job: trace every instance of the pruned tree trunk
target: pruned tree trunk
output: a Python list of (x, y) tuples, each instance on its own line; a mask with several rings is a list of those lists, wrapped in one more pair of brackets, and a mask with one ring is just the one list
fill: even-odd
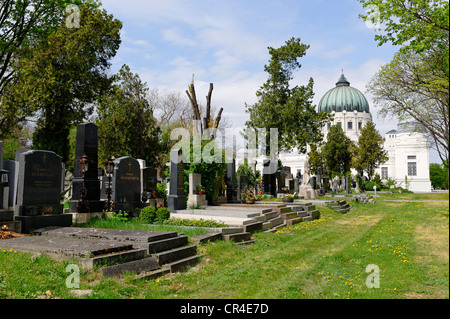
[[(203, 119), (203, 123), (200, 126), (200, 132), (202, 135), (210, 127), (212, 134), (206, 138), (214, 136), (220, 122), (223, 110), (223, 108), (221, 108), (215, 120), (212, 124), (211, 119), (211, 100), (213, 88), (213, 83), (210, 83), (208, 95), (206, 97), (206, 115)], [(201, 121), (200, 109), (197, 102), (194, 84), (193, 82), (189, 85), (189, 89), (185, 91), (191, 103), (193, 111), (193, 121)], [(198, 131), (198, 126), (194, 123), (193, 127), (194, 133)]]

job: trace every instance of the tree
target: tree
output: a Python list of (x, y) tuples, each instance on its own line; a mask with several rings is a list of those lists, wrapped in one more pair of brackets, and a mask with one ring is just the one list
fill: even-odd
[(311, 145), (310, 147), (310, 151), (308, 154), (309, 159), (309, 163), (311, 174), (317, 174), (318, 172), (318, 168), (322, 166), (322, 171), (326, 171), (325, 164), (323, 154), (318, 145)]
[(428, 66), (434, 58), (423, 54), (414, 54), (408, 51), (404, 53), (398, 52), (392, 61), (381, 68), (379, 72), (372, 78), (367, 87), (374, 96), (374, 104), (381, 107), (380, 115), (385, 116), (397, 116), (400, 120), (407, 119), (412, 119), (418, 123), (416, 130), (427, 134), (431, 140), (430, 144), (437, 150), (442, 162), (448, 162), (450, 144), (449, 139), (449, 109), (449, 93), (448, 80), (443, 80), (437, 72), (430, 72)]
[(17, 70), (13, 77), (11, 84), (7, 86), (7, 94), (3, 97), (1, 107), (15, 110), (27, 117), (37, 117), (37, 125), (33, 137), (33, 147), (37, 149), (45, 149), (53, 151), (62, 156), (64, 163), (68, 158), (69, 146), (68, 139), (70, 127), (86, 119), (93, 111), (92, 104), (98, 96), (110, 87), (112, 79), (107, 73), (110, 66), (109, 60), (115, 56), (120, 44), (120, 30), (122, 26), (121, 22), (108, 15), (105, 10), (93, 9), (87, 6), (81, 6), (81, 12), (80, 28), (68, 28), (64, 22), (53, 32), (49, 36), (23, 51), (20, 58), (14, 66)]
[(50, 33), (54, 31), (60, 23), (64, 20), (65, 9), (69, 4), (82, 5), (84, 2), (94, 8), (99, 6), (98, 1), (87, 1), (77, 0), (73, 1), (67, 0), (55, 0), (51, 1), (45, 0), (0, 0), (0, 97), (4, 89), (11, 80), (16, 70), (13, 65), (17, 60), (19, 55), (24, 48), (31, 46), (47, 37)]
[(412, 118), (419, 123), (418, 129), (428, 133), (442, 161), (448, 165), (449, 151), (449, 105), (448, 101), (449, 95), (449, 2), (444, 0), (417, 0), (413, 1), (397, 0), (360, 0), (364, 7), (369, 10), (369, 15), (360, 15), (363, 19), (381, 23), (384, 29), (382, 34), (378, 34), (374, 37), (380, 46), (388, 42), (401, 46), (393, 61), (382, 68), (369, 85), (369, 91), (375, 95), (375, 101), (383, 106), (382, 113)]
[[(250, 115), (250, 120), (246, 122), (247, 130), (254, 130), (263, 127), (269, 133), (271, 128), (278, 128), (279, 148), (286, 149), (298, 148), (299, 152), (305, 153), (308, 144), (314, 144), (319, 142), (324, 138), (320, 128), (329, 120), (330, 115), (326, 113), (317, 113), (312, 103), (314, 82), (311, 77), (306, 86), (296, 86), (290, 89), (290, 82), (293, 78), (293, 73), (302, 66), (297, 60), (304, 56), (309, 45), (302, 44), (300, 38), (291, 38), (284, 45), (277, 49), (270, 47), (268, 48), (270, 56), (269, 64), (263, 69), (269, 74), (269, 78), (257, 92), (258, 102), (253, 105), (246, 105), (246, 113)], [(266, 138), (271, 138), (268, 133)]]
[(430, 166), (430, 177), (431, 183), (434, 187), (436, 189), (448, 189), (448, 174), (447, 169), (443, 164), (431, 163)]
[(99, 143), (99, 162), (104, 163), (111, 157), (131, 156), (132, 157), (146, 160), (148, 166), (155, 165), (160, 148), (159, 144), (160, 130), (153, 115), (153, 111), (147, 98), (148, 89), (147, 84), (142, 82), (137, 74), (133, 74), (128, 65), (123, 65), (119, 71), (115, 78), (112, 88), (109, 92), (100, 97), (98, 102), (96, 123), (99, 129), (98, 133)]
[(208, 94), (206, 97), (206, 112), (205, 117), (201, 120), (201, 113), (197, 99), (195, 90), (194, 81), (192, 80), (191, 84), (190, 84), (186, 93), (192, 106), (193, 115), (192, 120), (195, 121), (199, 121), (199, 127), (194, 126), (192, 131), (197, 132), (202, 134), (202, 136), (210, 129), (208, 136), (215, 136), (215, 132), (219, 126), (222, 116), (223, 108), (220, 109), (215, 120), (214, 121), (211, 115), (211, 100), (213, 88), (213, 83), (210, 83), (209, 88)]
[(388, 42), (393, 44), (402, 46), (400, 50), (402, 52), (411, 51), (415, 53), (421, 53), (425, 51), (432, 51), (438, 53), (439, 57), (439, 64), (429, 64), (429, 69), (436, 69), (439, 65), (444, 71), (443, 77), (448, 78), (449, 74), (449, 2), (445, 0), (417, 0), (413, 1), (399, 0), (360, 0), (364, 8), (369, 9), (369, 14), (365, 15), (360, 15), (363, 19), (378, 23), (384, 27), (383, 33), (375, 35), (375, 39), (380, 46)]
[(327, 140), (322, 149), (322, 152), (325, 164), (325, 171), (328, 176), (334, 176), (350, 172), (351, 162), (351, 150), (353, 143), (350, 138), (346, 136), (340, 125), (331, 126), (327, 136)]
[(255, 185), (256, 183), (257, 177), (253, 170), (248, 164), (248, 159), (246, 158), (244, 158), (244, 163), (240, 165), (239, 166), (236, 173), (237, 176), (247, 176), (248, 178), (249, 185)]
[(358, 143), (354, 149), (352, 161), (352, 166), (358, 171), (366, 171), (370, 181), (371, 180), (376, 168), (381, 164), (385, 163), (388, 159), (387, 152), (383, 148), (383, 144), (385, 140), (376, 129), (374, 122), (368, 122), (361, 131), (361, 135), (359, 136)]

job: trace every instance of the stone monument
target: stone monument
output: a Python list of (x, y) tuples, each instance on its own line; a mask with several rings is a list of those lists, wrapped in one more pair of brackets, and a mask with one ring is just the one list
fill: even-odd
[(171, 150), (170, 175), (170, 184), (168, 200), (168, 207), (171, 212), (175, 212), (178, 210), (182, 210), (186, 209), (187, 205), (186, 200), (186, 196), (184, 192), (184, 172), (183, 155), (181, 150), (177, 149)]
[(113, 199), (115, 206), (115, 211), (131, 211), (135, 208), (139, 208), (141, 204), (140, 196), (141, 194), (140, 165), (137, 159), (126, 156), (114, 160), (114, 173), (112, 181)]
[(318, 195), (316, 190), (311, 186), (310, 180), (311, 178), (309, 164), (309, 158), (307, 158), (304, 165), (304, 172), (302, 182), (300, 186), (299, 187), (299, 196), (303, 196), (305, 198), (312, 199), (316, 199)]
[[(76, 148), (74, 168), (74, 176), (72, 184), (72, 199), (69, 204), (69, 213), (77, 213), (78, 204), (81, 199), (81, 193), (83, 186), (83, 182), (86, 189), (86, 201), (88, 201), (90, 213), (103, 212), (105, 201), (100, 200), (100, 180), (98, 176), (98, 129), (96, 125), (91, 123), (79, 124), (77, 127)], [(79, 162), (84, 155), (86, 155), (89, 163), (88, 170), (84, 175), (84, 180), (81, 172)]]
[(15, 219), (22, 222), (22, 232), (27, 233), (35, 229), (51, 226), (61, 226), (63, 227), (72, 225), (72, 215), (67, 214), (63, 214), (63, 206), (61, 203), (61, 197), (62, 165), (61, 157), (53, 152), (47, 151), (34, 150), (21, 153), (19, 157), (19, 175), (17, 189), (17, 204), (15, 207)]
[(187, 204), (187, 208), (205, 208), (208, 204), (207, 200), (206, 199), (206, 194), (199, 194), (198, 189), (198, 188), (201, 184), (201, 174), (192, 173), (190, 174), (189, 175), (189, 195)]

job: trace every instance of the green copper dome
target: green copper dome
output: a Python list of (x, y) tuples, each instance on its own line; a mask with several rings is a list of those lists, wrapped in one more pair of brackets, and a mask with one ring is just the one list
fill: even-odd
[(336, 82), (336, 87), (328, 91), (322, 98), (319, 103), (318, 108), (318, 112), (333, 112), (331, 111), (340, 112), (344, 111), (351, 112), (355, 111), (361, 112), (365, 112), (369, 113), (369, 104), (367, 100), (362, 93), (358, 90), (352, 87), (343, 74), (342, 74), (337, 83)]

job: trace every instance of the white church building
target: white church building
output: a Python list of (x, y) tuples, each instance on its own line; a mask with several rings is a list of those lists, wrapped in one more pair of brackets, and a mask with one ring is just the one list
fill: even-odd
[[(431, 192), (431, 185), (429, 171), (429, 147), (428, 140), (425, 135), (414, 131), (414, 124), (405, 122), (398, 124), (398, 128), (389, 131), (385, 135), (384, 149), (388, 152), (388, 161), (381, 165), (376, 171), (385, 182), (388, 178), (396, 181), (396, 185), (414, 192)], [(326, 93), (319, 102), (318, 112), (328, 112), (334, 114), (334, 120), (322, 128), (325, 138), (332, 125), (340, 125), (347, 136), (357, 143), (362, 128), (372, 119), (368, 102), (364, 95), (357, 89), (352, 87), (343, 74), (342, 74), (335, 86)], [(291, 168), (291, 172), (295, 176), (298, 171), (304, 174), (304, 164), (307, 158), (307, 154), (300, 154), (295, 150), (287, 152), (280, 152), (279, 157), (283, 165)], [(262, 162), (266, 158), (261, 156), (256, 159), (256, 169), (262, 172), (263, 168)], [(237, 165), (243, 163), (242, 159), (238, 159)]]

